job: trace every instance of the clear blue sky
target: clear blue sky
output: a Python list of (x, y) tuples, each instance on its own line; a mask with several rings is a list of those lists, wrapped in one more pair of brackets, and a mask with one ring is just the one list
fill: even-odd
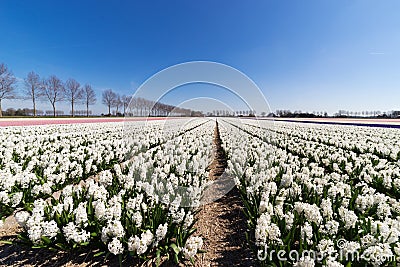
[[(0, 62), (5, 62), (18, 78), (24, 78), (32, 69), (42, 76), (54, 74), (65, 80), (71, 76), (82, 83), (91, 83), (96, 89), (100, 101), (101, 90), (111, 88), (121, 93), (132, 94), (135, 88), (156, 72), (174, 64), (195, 60), (209, 60), (228, 64), (242, 71), (255, 81), (263, 91), (273, 110), (280, 109), (311, 111), (315, 110), (333, 113), (340, 109), (359, 111), (400, 109), (400, 0), (371, 0), (259, 1), (40, 1), (5, 0), (0, 2)], [(94, 110), (98, 112), (106, 112), (105, 108), (99, 100)], [(21, 104), (15, 101), (6, 103), (5, 108)], [(45, 109), (46, 103), (40, 103), (39, 108)]]

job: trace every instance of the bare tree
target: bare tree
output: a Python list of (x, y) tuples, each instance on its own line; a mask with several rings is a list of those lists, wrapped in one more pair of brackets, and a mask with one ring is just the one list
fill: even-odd
[(92, 85), (86, 84), (83, 88), (83, 99), (86, 105), (86, 115), (88, 118), (89, 114), (89, 105), (91, 105), (95, 104), (97, 100), (96, 97), (95, 93), (91, 86)]
[(82, 98), (83, 92), (79, 82), (78, 82), (74, 79), (69, 79), (66, 81), (65, 88), (65, 96), (68, 102), (71, 103), (71, 112), (73, 118), (74, 116), (74, 104), (80, 100), (82, 100)]
[(113, 105), (116, 109), (116, 114), (118, 117), (119, 109), (123, 104), (123, 103), (119, 94), (116, 94), (115, 101), (114, 99)]
[(16, 78), (14, 76), (11, 71), (9, 71), (6, 65), (2, 63), (0, 63), (0, 117), (2, 117), (2, 108), (1, 103), (3, 99), (11, 99), (15, 97), (15, 90), (14, 86), (16, 82)]
[(117, 97), (117, 94), (111, 89), (107, 89), (109, 90), (105, 90), (102, 94), (102, 103), (108, 107), (108, 115), (111, 115), (111, 108), (114, 104)]
[(53, 75), (48, 78), (48, 79), (44, 81), (44, 85), (42, 88), (43, 95), (48, 99), (52, 106), (53, 110), (53, 115), (55, 118), (56, 114), (56, 103), (63, 100), (64, 98), (64, 86), (62, 82), (59, 78), (54, 75)]
[(126, 114), (126, 109), (127, 109), (129, 104), (131, 100), (131, 97), (124, 95), (121, 98), (121, 99), (123, 107), (123, 112), (125, 116)]
[(36, 100), (42, 96), (42, 94), (41, 90), (42, 84), (39, 75), (32, 71), (28, 73), (28, 74), (24, 81), (25, 83), (25, 88), (24, 93), (32, 100), (33, 106), (33, 116), (37, 117), (36, 116)]

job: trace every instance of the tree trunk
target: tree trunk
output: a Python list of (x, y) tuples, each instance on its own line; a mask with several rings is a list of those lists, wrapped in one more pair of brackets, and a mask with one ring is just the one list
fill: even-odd
[(36, 117), (36, 104), (34, 99), (33, 102), (33, 116)]
[(111, 116), (110, 109), (111, 109), (111, 105), (108, 105), (108, 111), (109, 111), (108, 115)]
[(33, 85), (31, 89), (32, 94), (33, 110), (33, 117), (36, 117), (36, 108), (35, 93), (35, 88), (34, 90)]
[(87, 117), (89, 117), (89, 104), (87, 101), (86, 105), (87, 103), (86, 108), (87, 106)]
[(71, 103), (72, 111), (72, 117), (74, 117), (74, 102), (72, 99)]
[(1, 103), (2, 99), (0, 99), (0, 117), (2, 117), (2, 108)]
[(56, 117), (56, 110), (54, 102), (52, 105), (53, 107), (53, 116)]

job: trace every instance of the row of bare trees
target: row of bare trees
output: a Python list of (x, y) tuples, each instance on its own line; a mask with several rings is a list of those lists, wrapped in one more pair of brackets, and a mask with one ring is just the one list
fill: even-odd
[(191, 110), (170, 105), (159, 102), (148, 100), (140, 97), (136, 97), (132, 98), (124, 95), (121, 96), (110, 89), (103, 91), (102, 98), (102, 103), (108, 107), (108, 114), (111, 115), (111, 108), (116, 108), (116, 114), (119, 114), (122, 108), (123, 114), (127, 116), (167, 116), (171, 115), (184, 116), (191, 116), (192, 112)]
[(124, 115), (129, 104), (131, 98), (125, 95), (120, 96), (119, 94), (115, 92), (112, 89), (108, 89), (102, 92), (102, 103), (108, 107), (108, 114), (111, 115), (111, 108), (115, 108), (116, 110), (116, 114), (122, 114), (120, 109), (122, 106), (123, 110)]
[[(82, 86), (79, 82), (71, 78), (64, 82), (54, 74), (44, 79), (33, 71), (28, 73), (24, 80), (24, 86), (22, 92), (22, 96), (18, 94), (16, 89), (17, 79), (4, 63), (0, 63), (0, 118), (2, 115), (2, 109), (1, 105), (3, 99), (28, 99), (32, 101), (33, 112), (33, 116), (37, 116), (37, 102), (45, 100), (51, 104), (53, 111), (53, 116), (61, 114), (55, 109), (58, 102), (65, 101), (71, 104), (71, 115), (75, 116), (75, 106), (78, 104), (84, 104), (86, 108), (86, 116), (90, 115), (89, 106), (95, 104), (97, 100), (95, 92), (90, 84), (86, 84)], [(166, 116), (170, 115), (185, 116), (189, 116), (193, 115), (193, 110), (182, 108), (141, 98), (133, 98), (131, 102), (131, 97), (124, 95), (120, 95), (111, 89), (102, 92), (102, 103), (107, 106), (109, 115), (111, 115), (111, 108), (115, 108), (116, 115), (122, 114), (132, 116)]]
[(30, 72), (25, 79), (25, 94), (31, 98), (33, 104), (34, 116), (36, 116), (36, 101), (43, 98), (49, 101), (53, 109), (53, 115), (56, 116), (56, 102), (66, 101), (71, 104), (71, 116), (75, 115), (74, 111), (76, 104), (85, 104), (86, 108), (86, 115), (89, 116), (89, 106), (95, 104), (97, 99), (94, 90), (90, 84), (86, 84), (82, 86), (79, 82), (71, 78), (64, 83), (58, 77), (54, 75), (49, 76), (47, 79), (42, 79), (34, 72)]
[(36, 105), (38, 100), (48, 100), (52, 106), (53, 112), (53, 116), (56, 116), (56, 104), (61, 101), (68, 101), (71, 105), (71, 113), (73, 117), (75, 114), (74, 109), (77, 103), (86, 105), (86, 115), (89, 116), (89, 106), (96, 103), (96, 96), (91, 84), (86, 84), (83, 86), (73, 78), (69, 79), (64, 83), (57, 76), (52, 75), (47, 78), (42, 78), (35, 72), (29, 72), (24, 81), (23, 96), (18, 96), (16, 89), (17, 80), (15, 77), (5, 64), (0, 63), (0, 116), (2, 116), (2, 109), (1, 104), (3, 99), (13, 99), (18, 98), (31, 100), (33, 105), (33, 115), (36, 116)]

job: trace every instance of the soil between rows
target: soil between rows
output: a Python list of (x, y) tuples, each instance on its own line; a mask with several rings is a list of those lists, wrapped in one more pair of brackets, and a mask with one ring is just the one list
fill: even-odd
[[(204, 241), (204, 246), (203, 248), (206, 252), (202, 254), (198, 254), (195, 265), (200, 267), (207, 266), (257, 266), (257, 263), (251, 250), (248, 246), (245, 234), (247, 230), (246, 219), (243, 213), (243, 205), (238, 191), (235, 187), (221, 198), (203, 206), (197, 216), (198, 220), (195, 226), (197, 229), (196, 235), (202, 236)], [(216, 180), (220, 178), (227, 166), (226, 155), (221, 145), (222, 141), (219, 134), (218, 121), (214, 131), (214, 159), (210, 166), (210, 174), (209, 179)]]

